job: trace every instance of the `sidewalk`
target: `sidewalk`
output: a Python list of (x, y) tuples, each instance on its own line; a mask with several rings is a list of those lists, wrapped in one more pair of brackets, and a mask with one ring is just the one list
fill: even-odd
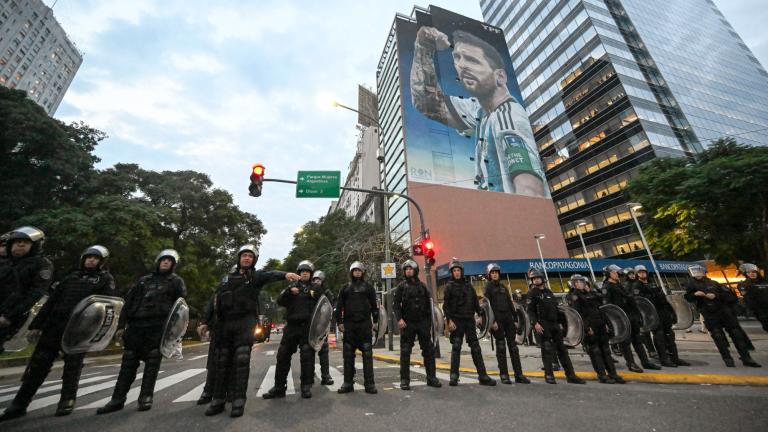
[[(696, 324), (692, 333), (676, 332), (676, 339), (681, 358), (693, 365), (689, 367), (666, 368), (656, 371), (649, 370), (642, 373), (634, 373), (627, 371), (623, 357), (613, 357), (620, 361), (616, 365), (620, 375), (629, 381), (675, 384), (703, 384), (768, 386), (768, 336), (756, 322), (745, 321), (742, 325), (757, 349), (750, 354), (763, 368), (749, 368), (742, 365), (732, 345), (731, 351), (737, 365), (734, 369), (725, 366), (710, 336), (699, 332)], [(530, 377), (543, 378), (540, 347), (523, 345), (519, 347), (524, 373)], [(589, 358), (580, 346), (569, 350), (569, 354), (579, 377), (590, 380), (597, 380)], [(498, 375), (498, 365), (495, 354), (491, 349), (490, 339), (481, 340), (481, 346), (486, 367), (490, 375)], [(399, 337), (395, 336), (393, 352), (385, 348), (375, 350), (374, 358), (380, 361), (399, 363)], [(451, 345), (447, 338), (441, 337), (439, 342), (441, 355), (437, 362), (437, 369), (450, 370), (449, 362)], [(462, 347), (461, 366), (460, 371), (464, 373), (476, 373), (466, 342)], [(416, 342), (411, 359), (411, 365), (423, 365), (419, 347)], [(560, 378), (565, 377), (561, 371), (554, 374)]]

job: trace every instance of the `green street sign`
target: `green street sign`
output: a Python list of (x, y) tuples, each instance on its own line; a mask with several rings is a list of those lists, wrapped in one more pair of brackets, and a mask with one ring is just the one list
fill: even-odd
[(296, 198), (338, 198), (340, 195), (340, 183), (341, 171), (299, 171), (297, 176), (296, 193)]

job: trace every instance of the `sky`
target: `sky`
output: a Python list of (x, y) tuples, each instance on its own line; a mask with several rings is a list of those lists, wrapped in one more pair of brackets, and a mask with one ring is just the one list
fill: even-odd
[[(102, 169), (118, 163), (134, 163), (151, 170), (194, 170), (209, 174), (215, 186), (231, 192), (238, 207), (259, 216), (269, 233), (262, 239), (261, 260), (285, 257), (291, 248), (293, 236), (300, 226), (327, 213), (330, 199), (296, 199), (293, 185), (266, 183), (260, 199), (248, 196), (250, 166), (257, 161), (266, 165), (266, 177), (295, 179), (297, 170), (341, 170), (343, 179), (356, 147), (356, 114), (331, 106), (333, 100), (356, 107), (358, 83), (375, 89), (377, 64), (396, 13), (410, 14), (414, 1), (390, 0), (295, 1), (197, 0), (58, 0), (54, 6), (55, 15), (84, 56), (84, 61), (55, 116), (64, 121), (83, 121), (109, 134), (96, 150)], [(768, 10), (760, 0), (715, 0), (718, 6), (763, 65), (768, 65), (768, 32), (764, 31)], [(435, 5), (481, 20), (479, 2), (470, 0), (434, 1)]]

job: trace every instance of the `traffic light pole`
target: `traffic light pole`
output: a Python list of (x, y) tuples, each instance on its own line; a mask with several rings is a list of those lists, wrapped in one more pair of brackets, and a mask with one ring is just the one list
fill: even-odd
[[(421, 237), (426, 238), (428, 234), (422, 209), (418, 202), (408, 195), (387, 191), (375, 189), (369, 189), (340, 186), (341, 190), (374, 194), (403, 198), (413, 204), (419, 214)], [(431, 270), (432, 266), (427, 258), (425, 261), (425, 277), (427, 286), (436, 305), (437, 303), (437, 295), (436, 286), (433, 284)], [(273, 182), (291, 184), (297, 184), (297, 181), (291, 180), (263, 178), (262, 182)], [(435, 338), (435, 356), (440, 358), (439, 338)]]

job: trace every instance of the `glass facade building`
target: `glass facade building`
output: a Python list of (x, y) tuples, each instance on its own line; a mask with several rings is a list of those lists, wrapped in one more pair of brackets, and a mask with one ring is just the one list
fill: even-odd
[(598, 0), (480, 0), (484, 20), (503, 29), (531, 122), (570, 257), (584, 257), (577, 230), (582, 232), (589, 257), (637, 258), (645, 255), (622, 191), (637, 173), (640, 165), (658, 156), (692, 156), (721, 136), (733, 136), (746, 144), (768, 145), (768, 75), (710, 0), (687, 0), (678, 2)]

